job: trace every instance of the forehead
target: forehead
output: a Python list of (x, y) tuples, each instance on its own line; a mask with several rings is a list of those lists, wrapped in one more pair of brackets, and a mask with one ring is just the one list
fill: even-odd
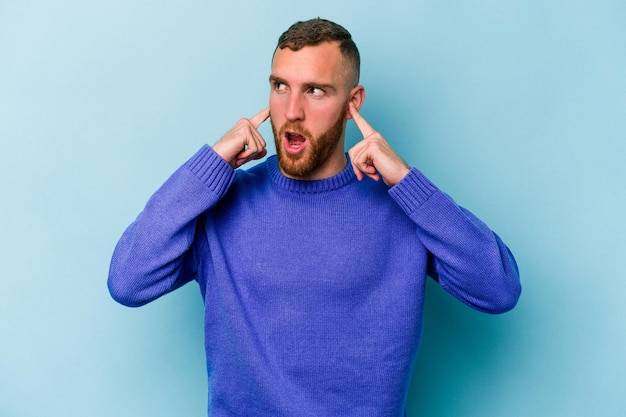
[(339, 47), (336, 43), (327, 42), (313, 46), (306, 46), (295, 52), (289, 48), (277, 49), (272, 61), (272, 76), (281, 78), (289, 81), (307, 83), (314, 82), (322, 82), (328, 84), (335, 84), (343, 82), (345, 71), (345, 67)]

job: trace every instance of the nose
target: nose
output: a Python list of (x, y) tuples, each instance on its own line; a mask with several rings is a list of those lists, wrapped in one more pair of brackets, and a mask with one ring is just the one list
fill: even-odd
[(293, 122), (302, 121), (304, 118), (304, 109), (303, 105), (302, 98), (299, 94), (290, 94), (285, 111), (285, 116), (288, 121)]

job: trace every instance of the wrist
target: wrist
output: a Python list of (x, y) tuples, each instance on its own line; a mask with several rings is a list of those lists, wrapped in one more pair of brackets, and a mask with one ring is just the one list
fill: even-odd
[(232, 166), (231, 161), (233, 158), (229, 156), (228, 148), (226, 144), (223, 143), (223, 140), (220, 140), (212, 146), (212, 150), (227, 163)]
[(397, 170), (396, 174), (391, 178), (388, 181), (388, 185), (392, 187), (396, 185), (402, 181), (404, 179), (405, 179), (410, 172), (411, 171), (410, 167), (403, 163), (403, 166)]

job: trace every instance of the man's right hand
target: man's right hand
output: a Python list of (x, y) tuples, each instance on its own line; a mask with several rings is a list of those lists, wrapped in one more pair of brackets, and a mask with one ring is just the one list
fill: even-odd
[(266, 148), (266, 142), (258, 130), (260, 125), (269, 118), (269, 107), (249, 119), (242, 119), (213, 146), (213, 150), (225, 160), (231, 167), (235, 169), (252, 160), (262, 159), (267, 153)]

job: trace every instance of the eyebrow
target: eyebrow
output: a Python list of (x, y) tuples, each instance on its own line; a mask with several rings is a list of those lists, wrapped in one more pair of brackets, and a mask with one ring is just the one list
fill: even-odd
[[(337, 90), (335, 86), (331, 84), (327, 84), (312, 82), (307, 82), (303, 84), (307, 89), (313, 87), (328, 91), (328, 90), (335, 91)], [(285, 80), (279, 77), (272, 75), (270, 75), (269, 80), (272, 83), (277, 83), (289, 85), (289, 83)]]

